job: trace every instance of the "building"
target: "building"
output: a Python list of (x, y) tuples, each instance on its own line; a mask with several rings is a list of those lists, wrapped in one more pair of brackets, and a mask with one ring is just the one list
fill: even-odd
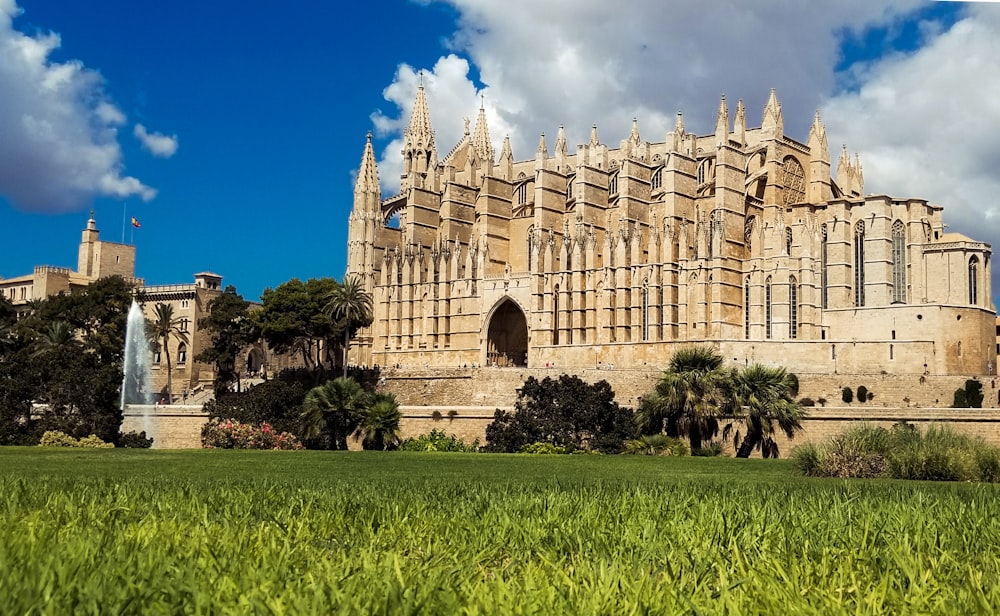
[[(84, 288), (100, 278), (111, 276), (121, 276), (135, 285), (147, 319), (153, 319), (156, 303), (173, 305), (173, 314), (187, 340), (173, 339), (170, 344), (172, 392), (176, 401), (183, 401), (185, 390), (193, 400), (203, 400), (214, 391), (215, 366), (194, 361), (194, 357), (212, 343), (210, 335), (198, 327), (199, 320), (209, 314), (209, 303), (223, 292), (222, 276), (209, 272), (195, 274), (193, 283), (147, 286), (141, 278), (135, 278), (136, 246), (102, 240), (92, 211), (79, 246), (77, 269), (51, 266), (36, 266), (32, 274), (0, 280), (0, 292), (16, 306), (27, 307), (30, 301), (62, 293), (71, 293)], [(294, 364), (289, 357), (275, 357), (263, 343), (255, 343), (242, 352), (236, 366), (239, 375), (251, 374), (255, 378)], [(151, 361), (155, 392), (166, 394), (166, 352), (154, 344)]]
[(941, 207), (920, 199), (865, 194), (861, 160), (841, 151), (834, 178), (826, 131), (818, 112), (804, 142), (785, 136), (781, 106), (772, 90), (758, 128), (748, 128), (742, 100), (732, 116), (724, 96), (719, 105), (714, 134), (687, 133), (679, 113), (673, 130), (656, 143), (641, 139), (637, 121), (616, 148), (601, 142), (595, 125), (587, 142), (570, 151), (561, 126), (551, 152), (543, 134), (533, 158), (515, 160), (508, 138), (496, 158), (482, 108), (474, 127), (444, 156), (439, 158), (422, 84), (404, 140), (400, 193), (383, 199), (370, 135), (364, 151), (349, 221), (348, 276), (360, 276), (374, 298), (374, 323), (353, 343), (353, 361), (360, 364), (454, 367), (466, 365), (661, 368), (678, 345), (712, 343), (736, 365), (755, 361), (782, 364), (799, 373), (985, 374), (996, 365), (995, 311), (990, 298), (990, 245), (945, 230)]

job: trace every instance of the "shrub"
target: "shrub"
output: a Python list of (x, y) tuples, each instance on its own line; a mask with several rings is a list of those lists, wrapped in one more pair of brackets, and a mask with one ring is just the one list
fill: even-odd
[(684, 456), (689, 455), (689, 449), (687, 444), (681, 439), (663, 434), (642, 435), (637, 439), (626, 441), (623, 453), (634, 455)]
[(287, 432), (277, 432), (267, 422), (258, 427), (233, 420), (212, 420), (203, 427), (202, 434), (202, 445), (206, 448), (233, 449), (280, 449), (291, 450), (303, 448), (297, 437)]
[(982, 383), (974, 379), (965, 380), (964, 388), (957, 389), (954, 394), (952, 408), (981, 408), (984, 397), (982, 391)]
[(456, 452), (478, 452), (480, 445), (478, 439), (468, 445), (455, 435), (450, 435), (440, 430), (434, 429), (430, 433), (404, 440), (399, 446), (399, 450), (404, 451)]
[(566, 447), (554, 445), (554, 444), (546, 442), (536, 442), (523, 446), (517, 453), (536, 454), (543, 454), (547, 455), (556, 454), (565, 454), (570, 452)]
[(437, 421), (439, 421), (443, 419), (443, 417), (442, 413), (438, 410), (434, 410), (431, 415), (432, 420), (436, 422)]
[(154, 442), (154, 438), (147, 438), (145, 431), (137, 433), (133, 431), (131, 432), (121, 434), (119, 439), (118, 446), (124, 448), (150, 448)]
[(842, 390), (842, 398), (843, 402), (850, 404), (853, 400), (853, 393), (852, 389), (848, 387), (844, 387)]
[(818, 398), (816, 402), (821, 406), (825, 407), (826, 402), (827, 404), (827, 399), (826, 399), (822, 397)]
[(723, 455), (724, 447), (722, 443), (717, 441), (713, 441), (708, 443), (701, 447), (697, 448), (691, 450), (691, 455), (701, 457), (715, 457)]
[(39, 446), (44, 447), (67, 447), (90, 448), (114, 448), (113, 444), (104, 441), (95, 435), (92, 434), (81, 439), (77, 439), (60, 431), (47, 431), (42, 435)]
[(866, 387), (863, 385), (858, 387), (857, 392), (857, 400), (861, 403), (865, 403), (868, 399), (869, 393)]
[(799, 400), (799, 404), (804, 407), (815, 407), (815, 402), (812, 398), (804, 397)]

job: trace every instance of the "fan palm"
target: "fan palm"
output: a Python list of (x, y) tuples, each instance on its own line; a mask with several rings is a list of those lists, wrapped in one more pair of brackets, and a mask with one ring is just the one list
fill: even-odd
[(399, 430), (401, 418), (401, 413), (395, 397), (391, 394), (378, 393), (373, 396), (369, 405), (365, 412), (358, 429), (358, 435), (362, 440), (364, 449), (386, 450), (399, 444)]
[(67, 321), (57, 320), (50, 323), (38, 332), (33, 344), (31, 356), (34, 358), (47, 356), (61, 349), (77, 345), (74, 329)]
[(724, 438), (732, 432), (734, 445), (737, 449), (736, 456), (746, 458), (755, 450), (759, 450), (764, 458), (778, 457), (780, 452), (774, 437), (777, 427), (791, 439), (796, 430), (800, 430), (804, 409), (790, 398), (794, 389), (794, 379), (784, 368), (766, 366), (755, 363), (740, 371), (732, 371), (728, 393), (728, 407), (734, 418), (745, 426), (745, 434), (741, 435), (732, 423), (724, 431)]
[(370, 294), (365, 290), (362, 278), (357, 276), (353, 276), (344, 279), (343, 283), (337, 286), (327, 297), (327, 303), (324, 309), (325, 313), (336, 318), (344, 320), (343, 367), (343, 377), (347, 376), (348, 351), (352, 332), (371, 323), (373, 308), (373, 300)]
[(181, 319), (174, 317), (173, 307), (171, 304), (157, 303), (154, 307), (154, 318), (146, 321), (146, 335), (150, 342), (161, 345), (165, 355), (167, 370), (167, 400), (172, 402), (172, 364), (169, 350), (171, 341), (175, 340), (186, 344), (188, 340), (188, 334), (181, 327)]
[(329, 381), (309, 391), (304, 400), (302, 416), (305, 438), (328, 437), (331, 449), (346, 449), (348, 436), (355, 430), (368, 404), (368, 396), (359, 383), (350, 378), (341, 377)]
[(680, 349), (672, 356), (668, 368), (657, 382), (654, 395), (649, 397), (640, 409), (640, 417), (646, 428), (665, 428), (668, 435), (688, 435), (692, 450), (700, 448), (704, 439), (713, 437), (718, 432), (718, 418), (723, 406), (727, 373), (722, 369), (723, 358), (711, 347), (686, 347)]

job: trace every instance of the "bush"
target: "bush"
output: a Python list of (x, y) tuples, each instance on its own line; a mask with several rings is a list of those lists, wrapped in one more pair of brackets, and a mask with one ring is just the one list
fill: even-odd
[(820, 397), (816, 401), (820, 406), (825, 407), (826, 402), (827, 404), (827, 399)]
[(297, 437), (287, 432), (277, 432), (267, 422), (258, 427), (233, 420), (212, 420), (203, 427), (202, 434), (202, 444), (204, 448), (237, 449), (252, 449), (291, 450), (303, 448)]
[(984, 397), (982, 391), (982, 383), (974, 379), (965, 380), (964, 388), (957, 389), (954, 394), (952, 408), (981, 408)]
[(692, 456), (703, 457), (715, 457), (723, 455), (724, 447), (722, 443), (714, 440), (699, 448), (692, 449), (691, 454)]
[(133, 431), (131, 432), (121, 434), (119, 439), (118, 446), (124, 448), (150, 448), (154, 442), (154, 438), (147, 438), (145, 431), (137, 433)]
[(663, 434), (657, 434), (653, 435), (645, 435), (641, 436), (637, 439), (626, 441), (623, 454), (640, 455), (679, 456), (685, 456), (689, 455), (689, 449), (687, 444), (681, 439)]
[(542, 454), (546, 455), (557, 454), (566, 454), (571, 452), (565, 447), (559, 446), (546, 442), (536, 442), (523, 446), (517, 453), (534, 454)]
[(804, 407), (814, 407), (816, 403), (812, 398), (804, 397), (799, 400), (799, 404)]
[(1000, 450), (979, 439), (956, 433), (948, 427), (931, 426), (923, 435), (912, 425), (902, 422), (888, 429), (864, 425), (847, 431), (825, 445), (806, 444), (795, 449), (792, 454), (793, 463), (800, 472), (807, 476), (867, 478), (885, 477), (897, 479), (1000, 482)]
[(842, 399), (844, 403), (851, 403), (853, 400), (853, 391), (848, 387), (844, 387), (842, 390)]
[(399, 450), (404, 451), (456, 452), (478, 452), (480, 445), (478, 438), (471, 444), (467, 445), (455, 435), (449, 435), (440, 430), (434, 429), (430, 433), (404, 440), (399, 446)]
[(857, 392), (857, 400), (861, 403), (865, 403), (868, 399), (869, 393), (866, 387), (863, 385), (858, 387)]
[(47, 431), (42, 435), (39, 446), (44, 447), (67, 447), (90, 448), (114, 448), (113, 444), (104, 441), (95, 435), (92, 434), (81, 439), (77, 439), (60, 431)]

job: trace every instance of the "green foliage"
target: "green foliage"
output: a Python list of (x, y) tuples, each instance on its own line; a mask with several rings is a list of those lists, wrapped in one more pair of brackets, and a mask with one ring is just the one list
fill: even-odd
[(982, 408), (982, 404), (984, 397), (982, 390), (982, 383), (975, 379), (970, 379), (965, 381), (964, 388), (955, 390), (952, 407), (955, 408)]
[(614, 392), (608, 383), (602, 380), (594, 384), (588, 384), (578, 377), (564, 374), (555, 379), (549, 376), (540, 381), (533, 377), (528, 378), (520, 390), (513, 414), (497, 408), (493, 421), (486, 429), (486, 451), (516, 453), (528, 444), (543, 442), (567, 449), (590, 449), (610, 453), (618, 453), (624, 448), (624, 440), (635, 437), (636, 429), (634, 416), (630, 410), (619, 407), (614, 400)]
[(294, 450), (303, 448), (297, 437), (289, 433), (276, 431), (270, 424), (266, 423), (256, 426), (231, 420), (211, 420), (202, 428), (202, 447), (212, 449), (256, 449), (279, 450)]
[(737, 457), (746, 458), (756, 449), (765, 458), (777, 458), (781, 454), (774, 434), (779, 430), (791, 439), (800, 428), (804, 413), (803, 406), (793, 400), (791, 375), (782, 368), (753, 363), (741, 370), (732, 370), (725, 386), (726, 406), (734, 420), (723, 431), (723, 438), (732, 437)]
[(718, 432), (718, 419), (725, 405), (725, 391), (728, 375), (722, 366), (723, 358), (716, 350), (710, 347), (693, 346), (681, 348), (671, 358), (668, 368), (657, 383), (654, 392), (644, 398), (639, 410), (638, 424), (643, 433), (654, 433), (664, 431), (671, 436), (688, 436), (692, 450), (700, 448), (703, 440), (714, 437)]
[(340, 285), (332, 278), (313, 278), (304, 282), (294, 278), (273, 289), (265, 289), (261, 297), (261, 308), (250, 313), (252, 323), (274, 351), (300, 354), (307, 368), (313, 371), (325, 370), (332, 366), (331, 350), (338, 347), (343, 330), (343, 324), (339, 324), (324, 310), (329, 302), (329, 297)]
[(430, 433), (403, 440), (398, 447), (400, 451), (452, 452), (473, 453), (479, 451), (480, 445), (478, 439), (468, 445), (454, 434), (447, 434), (441, 430), (434, 429)]
[(1000, 450), (979, 439), (956, 433), (948, 427), (930, 426), (924, 434), (910, 424), (900, 423), (889, 429), (865, 425), (847, 431), (825, 445), (819, 446), (811, 444), (793, 451), (793, 459), (798, 470), (808, 476), (823, 477), (886, 478), (923, 480), (996, 482), (1000, 477)]
[(391, 394), (377, 393), (373, 395), (362, 416), (357, 431), (357, 435), (362, 441), (363, 448), (367, 450), (380, 450), (395, 449), (399, 443), (399, 429), (402, 415), (395, 397)]
[(997, 613), (1000, 597), (995, 491), (990, 485), (824, 481), (795, 477), (787, 461), (628, 456), (533, 456), (392, 454), (330, 452), (63, 450), (39, 448), (0, 449), (0, 584), (6, 614), (134, 613), (389, 614), (914, 614)]
[(570, 453), (573, 449), (562, 446), (555, 445), (548, 442), (535, 442), (526, 445), (520, 448), (517, 453), (545, 455), (557, 455)]
[(850, 388), (845, 386), (842, 390), (842, 398), (843, 402), (849, 404), (853, 401), (854, 397), (853, 390)]
[(62, 447), (85, 448), (114, 448), (114, 444), (105, 442), (95, 435), (91, 435), (78, 439), (59, 431), (50, 431), (45, 432), (40, 439), (39, 446), (44, 447)]
[(360, 328), (371, 325), (373, 318), (373, 297), (365, 290), (363, 280), (360, 276), (346, 277), (343, 282), (335, 287), (326, 297), (327, 302), (323, 309), (325, 314), (339, 320), (339, 326), (343, 331), (342, 359), (343, 377), (347, 378), (348, 354), (350, 340)]
[(652, 435), (643, 435), (636, 439), (626, 441), (623, 454), (640, 455), (673, 456), (684, 456), (689, 455), (690, 451), (686, 443), (681, 439), (663, 434), (656, 434)]
[(127, 433), (123, 433), (119, 439), (118, 446), (122, 448), (145, 449), (151, 448), (154, 441), (153, 437), (148, 439), (145, 431), (137, 432), (132, 431)]
[(300, 416), (302, 404), (306, 394), (306, 389), (300, 382), (272, 379), (252, 387), (241, 393), (231, 394), (207, 402), (204, 406), (204, 410), (211, 419), (232, 419), (239, 422), (257, 425), (268, 423), (278, 432), (289, 432), (300, 438), (304, 435)]
[(302, 409), (303, 433), (309, 439), (311, 448), (332, 449), (348, 449), (348, 436), (356, 431), (371, 402), (369, 394), (353, 378), (339, 377), (312, 389), (306, 394)]
[(231, 384), (239, 381), (235, 368), (236, 360), (241, 351), (250, 344), (258, 339), (259, 335), (249, 317), (249, 304), (231, 285), (226, 287), (223, 293), (210, 301), (208, 305), (209, 314), (197, 322), (200, 329), (211, 337), (211, 344), (195, 356), (196, 361), (213, 364), (216, 372), (215, 385), (216, 396), (220, 397), (230, 390)]
[(716, 457), (724, 455), (724, 446), (721, 442), (715, 441), (711, 441), (701, 447), (691, 450), (691, 455), (697, 457)]

